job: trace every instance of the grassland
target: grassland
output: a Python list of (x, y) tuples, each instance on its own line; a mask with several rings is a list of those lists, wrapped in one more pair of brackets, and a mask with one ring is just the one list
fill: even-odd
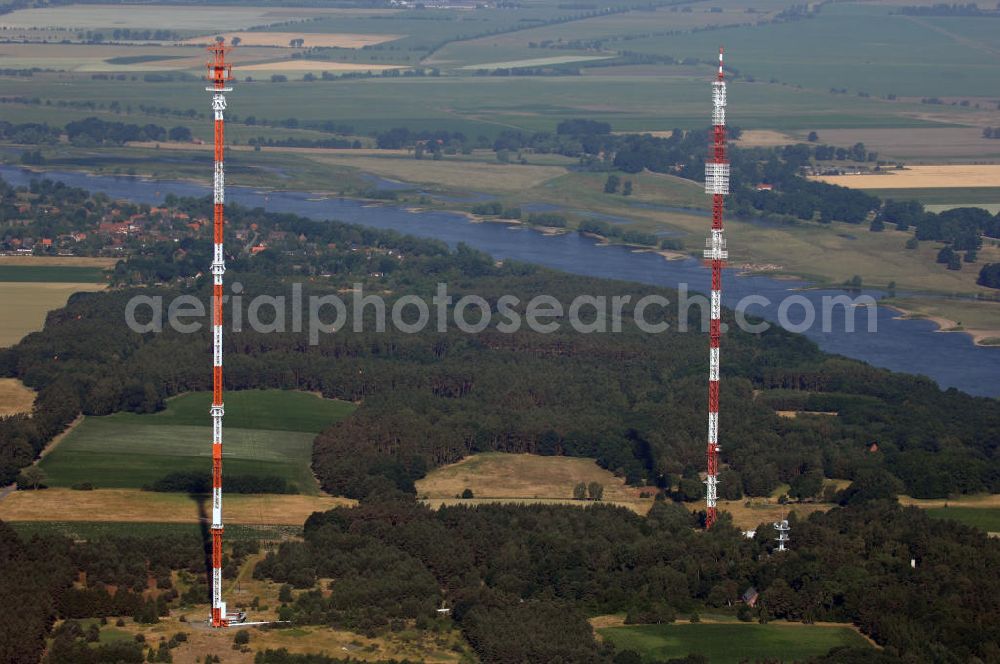
[[(864, 143), (868, 150), (876, 151), (882, 160), (901, 160), (909, 165), (915, 163), (968, 163), (972, 161), (1000, 160), (1000, 140), (983, 138), (981, 126), (969, 127), (952, 127), (905, 129), (886, 128), (880, 129), (829, 129), (819, 132), (819, 142), (839, 146), (850, 146), (859, 142)], [(786, 136), (786, 140), (778, 144), (790, 142), (805, 142), (808, 133), (797, 131), (795, 136)]]
[[(668, 131), (674, 128), (700, 128), (705, 125), (706, 77), (710, 75), (708, 68), (692, 71), (691, 67), (663, 68), (657, 76), (608, 74), (558, 77), (379, 77), (373, 79), (275, 83), (256, 80), (251, 84), (241, 83), (233, 94), (234, 112), (237, 98), (241, 114), (272, 119), (295, 117), (300, 121), (316, 120), (350, 124), (362, 133), (405, 125), (413, 129), (435, 128), (493, 137), (502, 129), (551, 130), (563, 119), (582, 117), (610, 121), (616, 131)], [(890, 103), (768, 84), (739, 82), (730, 87), (730, 123), (745, 128), (789, 131), (822, 128), (906, 127), (938, 127), (942, 124), (923, 119), (927, 106), (906, 102)], [(28, 80), (6, 80), (7, 95), (52, 98), (54, 107), (29, 108), (38, 121), (50, 121), (50, 114), (71, 109), (58, 108), (58, 101), (93, 101), (97, 107), (115, 102), (134, 111), (156, 97), (161, 105), (183, 111), (204, 108), (203, 91), (188, 80), (121, 86), (118, 81), (92, 80), (89, 75), (60, 75), (56, 82), (55, 75), (39, 75)], [(967, 109), (949, 107), (948, 112), (958, 119), (974, 114)], [(324, 68), (324, 61), (315, 61), (309, 70), (318, 75)], [(247, 61), (234, 55), (236, 76)], [(88, 110), (75, 111), (78, 118), (94, 114)], [(370, 59), (366, 64), (384, 64)], [(186, 122), (193, 127), (204, 123)]]
[[(16, 491), (0, 501), (0, 520), (19, 522), (94, 522), (92, 521), (190, 524), (211, 520), (209, 496), (190, 496), (186, 494), (150, 492), (133, 489), (118, 489), (110, 488), (82, 491), (63, 488), (51, 488), (37, 491)], [(225, 494), (224, 517), (226, 523), (254, 526), (300, 526), (311, 513), (351, 505), (353, 501), (339, 497), (312, 495), (269, 495)]]
[(21, 413), (30, 413), (35, 400), (35, 392), (23, 384), (20, 380), (13, 378), (0, 378), (0, 417)]
[[(211, 462), (211, 428), (204, 426), (129, 424), (109, 418), (89, 417), (66, 437), (40, 464), (50, 486), (65, 487), (88, 482), (100, 488), (138, 488), (154, 482), (170, 472), (191, 471), (207, 472)], [(233, 475), (275, 475), (293, 483), (304, 493), (315, 494), (318, 489), (309, 469), (313, 434), (296, 432), (252, 430), (226, 427), (224, 470)]]
[(103, 290), (107, 282), (103, 272), (108, 266), (108, 259), (77, 259), (66, 257), (0, 256), (0, 309), (4, 314), (0, 319), (0, 347), (14, 344), (30, 332), (40, 330), (49, 311), (64, 305), (71, 294), (78, 292)]
[(920, 188), (870, 189), (866, 192), (885, 199), (906, 200), (916, 200), (927, 205), (945, 205), (949, 207), (977, 206), (975, 204), (1000, 204), (1000, 187), (953, 187), (949, 188), (933, 187)]
[(850, 626), (824, 625), (809, 625), (794, 623), (771, 622), (765, 625), (746, 623), (698, 624), (682, 623), (659, 625), (638, 625), (598, 629), (599, 634), (618, 648), (635, 650), (646, 660), (662, 660), (685, 657), (690, 653), (703, 654), (714, 664), (737, 664), (744, 661), (758, 659), (770, 661), (800, 661), (826, 653), (832, 648), (840, 646), (866, 647), (869, 643)]
[(107, 280), (103, 269), (99, 267), (32, 265), (0, 264), (0, 282), (16, 283), (27, 282), (50, 283), (89, 283), (102, 284)]
[[(960, 40), (939, 27), (944, 24), (938, 19), (917, 19), (892, 13), (892, 8), (886, 5), (863, 3), (840, 3), (825, 6), (809, 20), (767, 24), (754, 27), (738, 27), (676, 35), (668, 39), (653, 36), (628, 42), (627, 48), (634, 51), (685, 57), (704, 57), (723, 43), (726, 47), (733, 67), (760, 80), (776, 80), (817, 90), (847, 88), (852, 95), (859, 91), (878, 96), (893, 94), (901, 96), (928, 97), (981, 96), (984, 89), (995, 89), (1000, 83), (1000, 74), (988, 65), (989, 44), (983, 44), (981, 34)], [(844, 48), (844, 35), (850, 35), (850, 48)]]
[[(733, 500), (718, 500), (718, 509), (722, 512), (729, 513), (732, 517), (734, 525), (743, 530), (753, 530), (765, 523), (770, 530), (770, 524), (776, 521), (787, 518), (790, 513), (795, 512), (798, 518), (803, 519), (814, 512), (826, 512), (835, 506), (830, 503), (791, 503), (782, 505), (774, 498), (762, 499), (760, 498)], [(685, 504), (693, 512), (704, 510), (704, 504), (700, 501)]]
[[(353, 403), (326, 399), (310, 393), (278, 390), (247, 390), (243, 391), (230, 391), (225, 394), (226, 413), (225, 424), (229, 428), (317, 433), (333, 423), (350, 415), (356, 407)], [(211, 394), (207, 392), (196, 392), (180, 395), (170, 399), (166, 409), (157, 413), (145, 415), (118, 413), (102, 419), (125, 425), (173, 426), (200, 426), (205, 424), (211, 402)]]
[(76, 4), (57, 7), (21, 9), (4, 15), (0, 21), (0, 27), (13, 29), (52, 28), (69, 31), (121, 28), (140, 29), (166, 29), (181, 31), (206, 32), (206, 26), (223, 25), (238, 29), (310, 18), (316, 16), (346, 14), (343, 10), (332, 9), (227, 5), (221, 6), (185, 6), (183, 11), (168, 5), (142, 5), (130, 6), (127, 11), (122, 11), (122, 5)]
[[(39, 462), (50, 486), (63, 487), (88, 482), (100, 488), (140, 488), (161, 478), (169, 472), (206, 471), (210, 462), (211, 426), (207, 427), (209, 396), (203, 393), (186, 395), (170, 401), (166, 410), (158, 414), (140, 415), (121, 413), (104, 417), (88, 417)], [(275, 475), (295, 484), (300, 492), (310, 495), (318, 494), (318, 487), (310, 469), (312, 442), (316, 432), (325, 426), (348, 415), (354, 405), (324, 400), (308, 394), (270, 390), (263, 391), (232, 392), (227, 395), (228, 415), (226, 419), (224, 468), (226, 472), (235, 475)]]
[[(415, 630), (410, 627), (371, 638), (352, 632), (313, 625), (296, 626), (276, 629), (263, 629), (247, 626), (251, 634), (246, 652), (233, 648), (233, 630), (211, 630), (204, 626), (210, 609), (206, 603), (175, 609), (153, 626), (128, 621), (122, 626), (100, 626), (102, 642), (126, 638), (131, 640), (141, 633), (147, 643), (156, 643), (179, 632), (185, 632), (189, 638), (171, 651), (173, 661), (184, 664), (200, 663), (205, 655), (215, 655), (228, 664), (253, 664), (256, 651), (282, 648), (296, 654), (321, 653), (337, 656), (348, 656), (357, 661), (388, 659), (436, 664), (475, 662), (471, 649), (458, 630), (448, 626), (440, 630)], [(257, 598), (257, 608), (250, 611), (251, 620), (276, 620), (278, 616), (280, 584), (252, 577), (253, 566), (266, 554), (262, 553), (248, 557), (235, 578), (226, 581), (223, 591), (231, 608), (248, 607)], [(190, 587), (192, 580), (190, 573), (174, 574), (174, 585), (183, 593)], [(91, 621), (81, 621), (82, 626), (87, 630)]]
[(70, 295), (77, 292), (102, 290), (105, 286), (97, 283), (12, 283), (8, 282), (0, 284), (0, 311), (6, 312), (0, 319), (0, 347), (13, 345), (30, 332), (40, 330), (49, 311), (64, 306)]
[(353, 49), (380, 44), (400, 38), (403, 35), (391, 34), (324, 33), (303, 32), (240, 31), (191, 38), (185, 43), (196, 44), (209, 44), (220, 36), (230, 43), (233, 37), (239, 38), (241, 48), (249, 46), (261, 46), (289, 48), (292, 40), (303, 39), (302, 48), (312, 48), (316, 47)]
[(1000, 509), (996, 508), (954, 507), (945, 507), (928, 509), (927, 513), (932, 517), (945, 519), (951, 519), (986, 531), (990, 533), (1000, 533)]
[(587, 501), (573, 501), (573, 488), (578, 483), (598, 482), (604, 486), (603, 502), (622, 505), (644, 514), (652, 504), (652, 497), (643, 498), (641, 489), (626, 486), (624, 480), (601, 468), (591, 459), (556, 456), (541, 456), (525, 454), (484, 453), (468, 457), (457, 463), (435, 469), (424, 478), (416, 482), (417, 495), (432, 505), (449, 504), (467, 488), (473, 490), (474, 500), (460, 500), (462, 504), (489, 502), (537, 502), (584, 505), (593, 504)]

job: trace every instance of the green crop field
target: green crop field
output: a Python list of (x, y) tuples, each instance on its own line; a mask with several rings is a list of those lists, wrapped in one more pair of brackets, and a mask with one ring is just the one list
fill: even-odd
[[(50, 486), (68, 486), (89, 482), (100, 488), (140, 488), (170, 473), (183, 471), (204, 472), (209, 467), (212, 436), (208, 413), (210, 394), (196, 393), (172, 399), (164, 412), (150, 415), (118, 414), (105, 417), (89, 417), (70, 433), (40, 463)], [(232, 475), (277, 475), (295, 484), (302, 493), (315, 494), (319, 491), (310, 468), (313, 439), (316, 433), (327, 425), (348, 415), (354, 408), (353, 404), (322, 400), (313, 395), (272, 390), (229, 393), (226, 398), (227, 412), (224, 436), (224, 469)]]
[(932, 517), (945, 519), (951, 519), (967, 525), (979, 528), (988, 532), (1000, 532), (1000, 509), (992, 508), (975, 508), (950, 506), (947, 507), (928, 509), (927, 513)]
[[(100, 488), (140, 488), (157, 480), (172, 472), (204, 472), (210, 469), (212, 430), (207, 426), (198, 427), (169, 425), (129, 424), (109, 418), (90, 417), (79, 425), (40, 464), (51, 486), (68, 486), (89, 482)], [(224, 432), (224, 466), (227, 473), (238, 475), (276, 475), (296, 484), (303, 493), (315, 493), (317, 489), (309, 468), (313, 433), (239, 429), (229, 427)]]
[(103, 269), (96, 267), (26, 265), (0, 265), (0, 282), (72, 283), (102, 283), (106, 281)]
[(599, 633), (620, 650), (630, 649), (640, 653), (644, 660), (661, 660), (684, 657), (693, 652), (706, 656), (712, 664), (732, 664), (759, 659), (789, 661), (799, 661), (826, 653), (832, 648), (840, 646), (867, 647), (867, 641), (850, 627), (834, 627), (787, 623), (772, 623), (763, 625), (750, 623), (716, 624), (698, 624), (678, 623), (677, 624), (625, 626), (600, 629)]
[[(892, 14), (894, 6), (853, 3), (826, 4), (811, 20), (784, 22), (751, 27), (738, 27), (676, 35), (668, 39), (654, 37), (629, 41), (626, 48), (640, 52), (702, 58), (723, 43), (726, 47), (732, 66), (761, 80), (775, 79), (817, 90), (847, 88), (850, 94), (865, 92), (878, 96), (892, 94), (922, 97), (967, 95), (982, 96), (984, 91), (1000, 87), (1000, 74), (984, 55), (996, 39), (995, 35), (982, 42), (963, 24), (958, 29), (967, 30), (964, 38), (941, 29), (940, 19), (928, 19)], [(969, 19), (977, 22), (983, 31), (996, 31), (989, 21)]]
[(926, 205), (943, 204), (956, 206), (1000, 203), (1000, 187), (969, 187), (966, 188), (869, 189), (865, 192), (884, 199), (905, 200), (918, 200)]
[[(248, 390), (244, 391), (230, 391), (225, 394), (225, 424), (226, 428), (316, 433), (353, 412), (356, 406), (349, 402), (324, 399), (310, 393), (276, 390)], [(101, 419), (126, 425), (177, 426), (203, 426), (209, 423), (209, 411), (211, 400), (211, 392), (197, 392), (184, 394), (170, 399), (166, 410), (148, 415), (137, 415), (130, 413), (118, 413)]]

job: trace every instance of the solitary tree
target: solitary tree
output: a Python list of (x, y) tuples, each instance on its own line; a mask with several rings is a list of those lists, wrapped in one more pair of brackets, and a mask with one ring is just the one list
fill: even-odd
[(633, 184), (631, 180), (628, 180), (624, 182), (622, 194), (624, 196), (631, 196), (633, 189)]
[(607, 179), (604, 188), (604, 192), (607, 193), (612, 194), (617, 192), (620, 184), (620, 179), (618, 175), (612, 174), (607, 177)]
[(47, 479), (45, 473), (36, 465), (31, 465), (23, 468), (17, 481), (20, 484), (30, 485), (33, 490), (37, 490), (42, 483)]
[(603, 496), (603, 485), (600, 483), (595, 481), (591, 481), (587, 487), (590, 499), (596, 501), (600, 501)]
[(587, 496), (587, 486), (584, 482), (580, 482), (574, 486), (573, 493), (573, 498), (576, 500), (585, 500)]

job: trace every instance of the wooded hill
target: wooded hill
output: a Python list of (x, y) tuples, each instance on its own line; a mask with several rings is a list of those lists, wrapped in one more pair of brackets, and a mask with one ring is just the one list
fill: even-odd
[[(248, 330), (226, 334), (226, 390), (277, 388), (317, 391), (328, 397), (363, 402), (355, 414), (318, 436), (313, 467), (328, 491), (357, 498), (386, 487), (413, 492), (412, 482), (433, 467), (482, 450), (587, 456), (634, 482), (666, 487), (694, 478), (703, 465), (707, 360), (698, 307), (691, 308), (689, 332), (680, 332), (675, 307), (648, 309), (671, 325), (665, 334), (644, 334), (633, 325), (626, 308), (622, 333), (580, 334), (565, 324), (556, 333), (486, 331), (470, 335), (459, 331), (377, 332), (369, 319), (364, 330), (321, 335), (319, 345), (309, 346), (306, 332), (258, 333)], [(768, 495), (778, 484), (808, 473), (852, 480), (865, 470), (884, 469), (901, 482), (900, 489), (917, 497), (943, 497), (952, 492), (1000, 491), (1000, 467), (995, 456), (1000, 439), (1000, 403), (940, 389), (929, 379), (899, 374), (823, 353), (808, 339), (773, 328), (759, 336), (736, 331), (725, 335), (722, 389), (723, 496)], [(208, 326), (196, 334), (131, 332), (121, 314), (132, 296), (195, 294), (208, 301), (207, 279), (184, 276), (187, 270), (208, 263), (208, 243), (198, 239), (179, 252), (173, 242), (156, 243), (118, 267), (116, 278), (155, 283), (163, 265), (176, 265), (170, 285), (73, 296), (66, 308), (50, 313), (45, 329), (0, 354), (0, 375), (16, 377), (40, 392), (33, 415), (0, 419), (0, 455), (5, 482), (78, 414), (159, 410), (166, 396), (210, 387)], [(244, 284), (243, 306), (257, 294), (290, 295), (289, 274), (302, 276), (305, 295), (339, 292), (356, 280), (366, 283), (366, 292), (387, 292), (389, 301), (406, 293), (431, 297), (440, 281), (456, 299), (469, 292), (484, 297), (494, 309), (501, 294), (517, 295), (522, 316), (526, 301), (543, 292), (567, 304), (580, 294), (599, 296), (660, 294), (676, 302), (674, 291), (568, 275), (521, 264), (496, 265), (490, 257), (463, 247), (451, 253), (442, 245), (369, 229), (234, 209), (235, 224), (255, 223), (262, 234), (280, 227), (284, 243), (254, 257), (234, 257), (228, 279)], [(838, 417), (785, 419), (774, 414), (774, 399), (801, 404), (818, 403)], [(208, 202), (187, 202), (194, 213)], [(736, 329), (729, 311), (723, 317)]]

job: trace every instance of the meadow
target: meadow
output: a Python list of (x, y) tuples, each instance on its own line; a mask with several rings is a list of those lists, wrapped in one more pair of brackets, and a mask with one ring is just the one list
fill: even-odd
[[(731, 55), (730, 62), (743, 73), (761, 80), (775, 80), (816, 90), (847, 88), (850, 95), (862, 92), (876, 96), (894, 95), (916, 97), (981, 97), (984, 90), (1000, 87), (1000, 75), (983, 55), (991, 50), (995, 37), (984, 36), (990, 29), (990, 20), (969, 19), (958, 23), (940, 18), (910, 17), (894, 13), (892, 5), (869, 3), (839, 3), (825, 5), (808, 20), (781, 22), (752, 27), (737, 27), (675, 35), (668, 39), (653, 37), (628, 41), (629, 50), (655, 54), (668, 54), (674, 57), (702, 57), (723, 43)], [(982, 27), (974, 31), (967, 26), (977, 21)], [(966, 33), (957, 38), (948, 28)]]
[[(165, 411), (147, 415), (120, 413), (104, 417), (88, 417), (61, 440), (40, 462), (49, 486), (63, 487), (89, 482), (99, 488), (140, 488), (161, 478), (169, 472), (207, 472), (210, 467), (212, 435), (208, 413), (210, 395), (196, 392), (170, 400)], [(301, 493), (314, 496), (319, 490), (310, 468), (313, 437), (319, 430), (350, 413), (354, 405), (320, 399), (316, 395), (275, 390), (231, 392), (226, 395), (227, 413), (224, 432), (224, 472), (235, 475), (274, 475), (294, 483)]]
[(944, 519), (951, 519), (973, 527), (979, 528), (990, 533), (1000, 533), (1000, 509), (994, 508), (985, 508), (954, 506), (927, 509), (927, 513), (932, 517)]
[[(0, 502), (0, 520), (16, 522), (93, 522), (99, 520), (111, 523), (178, 524), (197, 524), (211, 520), (210, 496), (192, 496), (180, 493), (147, 492), (135, 489), (118, 489), (108, 488), (83, 491), (64, 488), (50, 488), (37, 491), (16, 491)], [(224, 522), (256, 527), (275, 526), (301, 526), (311, 513), (349, 505), (355, 502), (343, 498), (316, 495), (230, 494), (224, 494)]]
[(62, 307), (73, 293), (85, 291), (98, 291), (105, 288), (105, 284), (92, 282), (82, 283), (63, 282), (58, 283), (11, 282), (0, 283), (0, 309), (4, 314), (0, 319), (0, 347), (13, 345), (28, 333), (42, 329), (44, 322), (49, 311)]
[(73, 266), (21, 265), (0, 263), (0, 282), (15, 283), (31, 282), (48, 283), (90, 283), (101, 284), (107, 280), (103, 269), (99, 267)]
[(810, 625), (795, 623), (772, 622), (767, 624), (737, 623), (710, 624), (706, 623), (682, 623), (658, 625), (638, 625), (598, 629), (599, 634), (618, 648), (635, 650), (646, 660), (662, 660), (685, 657), (693, 651), (706, 656), (712, 664), (737, 664), (744, 661), (759, 659), (770, 661), (800, 661), (827, 653), (832, 647), (845, 646), (861, 648), (868, 645), (867, 641), (849, 626)]
[[(456, 463), (434, 469), (424, 478), (416, 482), (417, 495), (433, 506), (458, 502), (462, 504), (476, 504), (487, 502), (563, 503), (584, 506), (594, 503), (573, 500), (573, 488), (579, 483), (599, 482), (603, 487), (602, 502), (622, 505), (644, 514), (652, 504), (652, 498), (643, 498), (641, 488), (626, 486), (624, 480), (599, 467), (593, 459), (561, 456), (542, 456), (526, 454), (483, 453), (470, 456)], [(466, 489), (471, 489), (475, 498), (454, 501)]]
[[(225, 426), (229, 428), (317, 433), (333, 423), (350, 415), (356, 407), (353, 403), (326, 399), (311, 393), (277, 390), (227, 391), (224, 396), (226, 408)], [(168, 400), (166, 409), (156, 413), (143, 415), (122, 412), (107, 416), (106, 420), (124, 425), (175, 426), (202, 426), (206, 424), (211, 401), (211, 394), (207, 392), (193, 392), (179, 395)]]

